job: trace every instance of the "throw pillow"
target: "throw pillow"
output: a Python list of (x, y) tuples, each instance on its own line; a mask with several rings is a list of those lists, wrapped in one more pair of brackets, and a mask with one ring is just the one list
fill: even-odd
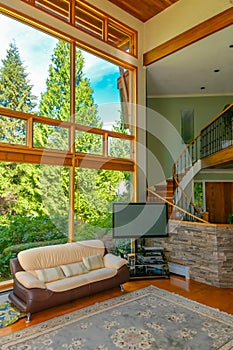
[(98, 254), (91, 256), (83, 257), (83, 261), (88, 270), (93, 270), (103, 268), (104, 266), (103, 260), (101, 255), (98, 252)]
[(83, 274), (88, 272), (88, 270), (86, 266), (85, 266), (83, 262), (79, 262), (70, 264), (64, 265), (61, 266), (61, 267), (66, 277), (70, 277), (71, 276)]
[(64, 278), (64, 275), (62, 269), (59, 267), (54, 267), (52, 268), (43, 269), (39, 270), (35, 270), (37, 275), (38, 279), (46, 283), (49, 282), (57, 280)]

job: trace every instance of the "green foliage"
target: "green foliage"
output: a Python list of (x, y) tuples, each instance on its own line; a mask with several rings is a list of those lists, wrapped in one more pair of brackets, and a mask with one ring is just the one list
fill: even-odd
[[(38, 180), (38, 166), (29, 164), (13, 163), (0, 163), (0, 214), (26, 214), (30, 212), (30, 214), (42, 214), (44, 213), (41, 207), (40, 194)], [(18, 49), (14, 43), (11, 43), (6, 54), (6, 58), (2, 60), (3, 65), (0, 70), (0, 106), (23, 112), (31, 112), (35, 106), (36, 97), (31, 93), (32, 87), (27, 78), (27, 74), (20, 58)], [(24, 121), (11, 118), (0, 116), (0, 140), (5, 142), (19, 144), (25, 144), (26, 140), (26, 125)]]
[(131, 240), (129, 239), (115, 239), (114, 242), (114, 252), (116, 255), (120, 255), (127, 254), (131, 253)]
[[(0, 69), (0, 106), (6, 108), (23, 112), (31, 112), (36, 105), (36, 97), (32, 93), (32, 86), (27, 78), (27, 74), (20, 58), (18, 49), (14, 43), (10, 43), (9, 48), (6, 54), (6, 58), (2, 60), (2, 66)], [(24, 120), (21, 120), (0, 116), (0, 141), (12, 144), (26, 144), (26, 124)]]
[(12, 278), (10, 271), (10, 259), (11, 259), (15, 258), (20, 251), (32, 248), (44, 246), (62, 244), (67, 243), (67, 236), (66, 238), (62, 238), (49, 241), (35, 242), (20, 244), (8, 247), (9, 248), (4, 249), (3, 253), (1, 254), (0, 255), (1, 268), (0, 273), (0, 280), (3, 280), (7, 278)]
[[(9, 273), (9, 259), (14, 256), (20, 250), (50, 242), (59, 239), (67, 239), (67, 235), (69, 203), (69, 167), (49, 166), (18, 163), (0, 163), (0, 230), (1, 234), (0, 247), (0, 267), (1, 279)], [(118, 192), (119, 184), (129, 179), (130, 173), (97, 169), (90, 169), (78, 168), (75, 173), (75, 212), (78, 224), (75, 235), (76, 240), (90, 239), (102, 236), (112, 225), (111, 218), (112, 202), (119, 201), (120, 196)], [(42, 93), (39, 108), (39, 115), (64, 121), (70, 121), (70, 44), (59, 39), (52, 56), (46, 83), (46, 91)], [(24, 112), (33, 112), (36, 97), (31, 93), (32, 86), (27, 79), (27, 75), (21, 61), (18, 49), (15, 44), (11, 44), (0, 72), (0, 106)], [(97, 107), (94, 102), (92, 89), (89, 80), (83, 74), (84, 59), (81, 52), (78, 48), (76, 52), (75, 83), (75, 121), (86, 126), (101, 128), (103, 124), (98, 114)], [(52, 126), (40, 123), (34, 123), (33, 136), (34, 147), (47, 147), (60, 150), (68, 150), (69, 144), (67, 129), (60, 126)], [(17, 119), (0, 116), (0, 141), (15, 144), (26, 144), (26, 122)], [(75, 136), (76, 140), (76, 151), (98, 154), (102, 154), (102, 137), (90, 133), (77, 131)], [(111, 147), (113, 156), (122, 157), (128, 157), (130, 152), (129, 143), (113, 138)], [(122, 123), (116, 126), (116, 131), (127, 133)]]
[(6, 54), (6, 58), (2, 60), (3, 65), (0, 70), (0, 106), (8, 108), (14, 110), (25, 112), (31, 112), (35, 105), (36, 96), (33, 95), (31, 91), (32, 90), (32, 86), (27, 78), (28, 74), (27, 74), (20, 58), (19, 52), (14, 42), (10, 44)]
[[(129, 140), (114, 138), (112, 138), (110, 144), (109, 149), (110, 147), (110, 155), (114, 157), (126, 158), (130, 158), (131, 157), (130, 148), (130, 142)], [(125, 129), (122, 119), (122, 114), (121, 116), (121, 120), (115, 123), (115, 124), (113, 127), (113, 131), (118, 132), (124, 134), (129, 134), (129, 130), (127, 129)]]
[(47, 215), (51, 217), (61, 216), (66, 217), (68, 216), (69, 206), (69, 167), (63, 167), (44, 165), (40, 165), (40, 187), (43, 206), (44, 210), (45, 210)]
[[(19, 251), (36, 246), (55, 244), (67, 242), (67, 236), (65, 233), (66, 221), (61, 217), (57, 217), (54, 224), (49, 217), (25, 217), (14, 215), (16, 216), (0, 216), (0, 230), (1, 234), (0, 247), (1, 254), (0, 255), (0, 279), (8, 278), (10, 273), (9, 265), (10, 259), (16, 256)], [(61, 230), (63, 225), (64, 231)], [(59, 225), (60, 229), (58, 229)]]
[(227, 220), (228, 225), (229, 224), (233, 224), (233, 213), (229, 213)]
[(124, 174), (119, 171), (98, 170), (92, 169), (77, 169), (77, 177), (79, 189), (79, 193), (76, 199), (77, 200), (75, 208), (78, 217), (81, 222), (84, 222), (94, 226), (102, 227), (104, 226), (100, 226), (104, 224), (109, 220), (109, 216), (111, 212), (112, 208), (112, 202), (118, 200), (118, 196), (116, 190), (119, 184), (124, 178)]
[(64, 40), (59, 40), (54, 50), (54, 52), (51, 58), (52, 62), (49, 67), (49, 74), (46, 83), (47, 88), (46, 92), (42, 93), (41, 98), (39, 109), (41, 115), (60, 120), (70, 120), (70, 53), (69, 44), (63, 41)]
[(40, 178), (40, 169), (39, 165), (16, 163), (0, 163), (0, 214), (8, 214), (15, 215), (13, 214), (30, 215), (42, 215), (46, 214), (41, 202), (41, 194), (39, 178)]
[(67, 237), (64, 238), (56, 239), (48, 241), (34, 242), (25, 243), (11, 246), (5, 249), (4, 248), (3, 254), (7, 255), (7, 254), (11, 253), (15, 255), (15, 256), (21, 251), (37, 247), (48, 246), (52, 245), (63, 244), (67, 243)]
[[(62, 232), (66, 231), (65, 227), (66, 223), (64, 218), (57, 218), (53, 221), (49, 217), (45, 216), (33, 217), (35, 216), (27, 216), (15, 215), (14, 216), (10, 216), (1, 219), (0, 226), (1, 237), (0, 244), (0, 251), (2, 251), (9, 246), (23, 243), (43, 241), (49, 241), (55, 239), (68, 237)], [(60, 224), (60, 229), (58, 229), (58, 221), (63, 221), (64, 230), (62, 230), (62, 226)]]
[(194, 182), (194, 203), (199, 209), (204, 210), (203, 193), (203, 183), (201, 182)]

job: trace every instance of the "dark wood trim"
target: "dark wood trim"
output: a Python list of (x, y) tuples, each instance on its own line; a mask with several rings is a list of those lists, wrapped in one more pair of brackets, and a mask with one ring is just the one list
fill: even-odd
[(218, 152), (212, 154), (207, 157), (203, 158), (201, 161), (201, 169), (214, 167), (221, 166), (221, 170), (222, 169), (224, 168), (224, 164), (231, 163), (233, 162), (233, 146), (230, 147), (228, 147)]
[(147, 52), (143, 56), (143, 65), (147, 66), (183, 48), (216, 32), (233, 24), (233, 7), (232, 7), (209, 19), (182, 33), (160, 45), (154, 48)]

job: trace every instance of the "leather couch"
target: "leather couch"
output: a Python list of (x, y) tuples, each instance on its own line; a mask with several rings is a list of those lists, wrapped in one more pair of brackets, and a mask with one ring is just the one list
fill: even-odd
[(10, 265), (13, 276), (13, 289), (9, 295), (9, 299), (18, 309), (27, 314), (26, 322), (30, 322), (31, 314), (33, 313), (86, 296), (118, 286), (123, 290), (123, 284), (129, 280), (129, 271), (126, 260), (120, 257), (107, 252), (104, 243), (100, 240), (83, 241), (42, 247), (33, 248), (19, 252), (17, 258), (11, 259)]

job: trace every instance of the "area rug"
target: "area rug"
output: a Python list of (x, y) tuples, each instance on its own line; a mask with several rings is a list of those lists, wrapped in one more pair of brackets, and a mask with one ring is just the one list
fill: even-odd
[(26, 315), (22, 313), (16, 308), (7, 300), (0, 304), (0, 328), (2, 328), (14, 323), (15, 322), (20, 318), (25, 316)]
[(50, 320), (0, 338), (0, 349), (5, 350), (21, 349), (28, 350), (36, 350), (40, 349), (53, 350), (65, 349), (70, 350), (80, 349), (89, 350), (143, 350), (147, 349), (156, 350), (228, 350), (233, 349), (233, 316), (205, 306), (169, 292), (157, 288), (153, 286), (145, 288), (96, 304)]

